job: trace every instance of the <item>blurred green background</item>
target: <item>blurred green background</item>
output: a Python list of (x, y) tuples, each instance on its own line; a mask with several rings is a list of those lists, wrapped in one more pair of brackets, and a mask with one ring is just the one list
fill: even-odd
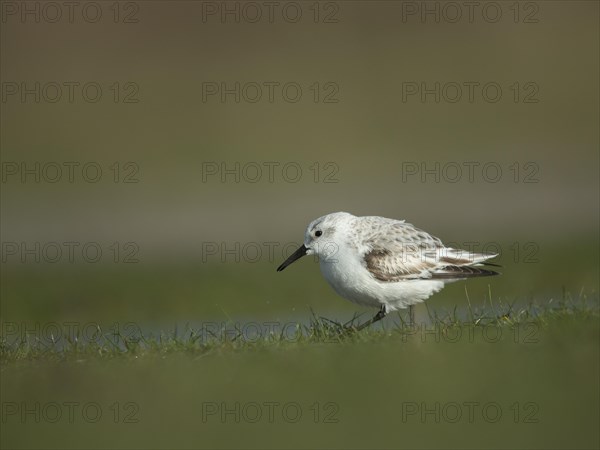
[[(300, 2), (287, 9), (288, 19), (298, 7), (303, 17), (291, 24), (282, 16), (285, 2), (275, 8), (272, 22), (263, 4), (263, 19), (250, 24), (242, 2), (97, 2), (103, 15), (93, 24), (82, 13), (85, 2), (75, 9), (72, 24), (65, 8), (62, 19), (51, 24), (52, 10), (40, 8), (40, 23), (20, 10), (37, 2), (3, 2), (0, 38), (2, 94), (0, 125), (2, 179), (0, 196), (2, 255), (0, 318), (4, 324), (91, 323), (135, 322), (152, 331), (206, 321), (307, 321), (311, 311), (343, 322), (362, 309), (336, 296), (319, 274), (318, 265), (308, 259), (277, 275), (274, 268), (302, 241), (305, 226), (316, 217), (336, 210), (404, 219), (448, 242), (481, 250), (501, 249), (502, 277), (468, 282), (470, 300), (480, 305), (491, 293), (493, 300), (543, 303), (566, 296), (598, 300), (599, 154), (599, 59), (598, 2), (498, 2), (502, 16), (493, 24), (478, 6), (471, 21), (462, 2), (462, 19), (452, 24), (444, 2)], [(539, 346), (409, 346), (396, 342), (210, 356), (206, 358), (54, 365), (49, 363), (2, 367), (2, 402), (100, 401), (106, 413), (113, 402), (140, 404), (140, 423), (123, 425), (2, 423), (2, 448), (333, 447), (509, 448), (598, 447), (598, 324), (585, 331), (571, 324), (550, 332)], [(400, 402), (498, 401), (508, 415), (509, 402), (539, 402), (541, 420), (536, 424), (423, 424), (398, 421)], [(296, 401), (304, 404), (335, 402), (341, 407), (338, 424), (201, 423), (198, 404), (223, 401)], [(10, 252), (54, 242), (65, 248), (64, 242), (97, 243), (104, 253), (99, 263), (87, 263), (76, 249), (72, 264), (64, 254), (56, 264)], [(498, 102), (486, 101), (477, 87), (472, 103), (465, 90), (457, 103), (430, 95), (402, 97), (408, 86), (434, 86), (437, 81), (452, 97), (452, 83), (496, 83), (503, 91)], [(77, 163), (72, 184), (65, 171), (55, 184), (10, 172), (15, 167), (51, 167)], [(431, 310), (466, 308), (465, 283), (454, 283), (426, 303)], [(202, 95), (215, 84), (264, 87), (261, 101)], [(297, 102), (287, 102), (277, 86), (271, 103), (264, 83), (299, 84), (303, 93)], [(85, 100), (79, 86), (97, 82), (103, 95), (95, 104)], [(440, 179), (406, 174), (407, 167), (440, 167)], [(80, 170), (88, 162), (103, 169), (99, 182), (86, 182)], [(223, 163), (230, 169), (240, 165), (239, 178), (205, 171)], [(453, 167), (477, 163), (471, 183), (465, 169), (455, 183)], [(485, 163), (503, 169), (497, 183), (486, 180)], [(291, 182), (282, 168), (287, 164), (302, 168), (297, 182)], [(62, 99), (52, 104), (51, 82), (63, 86)], [(40, 102), (21, 89), (40, 83)], [(239, 24), (231, 14), (221, 20), (222, 8), (240, 9)], [(420, 15), (422, 9), (438, 7), (441, 19)], [(64, 83), (79, 83), (70, 102)], [(253, 184), (255, 164), (263, 168), (262, 177)], [(273, 181), (269, 179), (265, 164), (274, 164)], [(133, 248), (137, 262), (124, 262)], [(426, 317), (423, 304), (416, 315)]]

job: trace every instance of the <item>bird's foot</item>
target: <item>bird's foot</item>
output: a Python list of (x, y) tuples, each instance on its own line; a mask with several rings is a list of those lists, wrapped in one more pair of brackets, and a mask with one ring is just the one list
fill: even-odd
[(410, 328), (413, 328), (415, 325), (415, 309), (414, 305), (410, 305), (408, 308), (408, 324)]

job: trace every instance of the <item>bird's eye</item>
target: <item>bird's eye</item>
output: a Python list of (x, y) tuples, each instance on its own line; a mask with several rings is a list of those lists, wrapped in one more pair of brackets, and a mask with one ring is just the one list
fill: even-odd
[(323, 234), (321, 230), (317, 230), (315, 233), (315, 236), (318, 237), (319, 237)]

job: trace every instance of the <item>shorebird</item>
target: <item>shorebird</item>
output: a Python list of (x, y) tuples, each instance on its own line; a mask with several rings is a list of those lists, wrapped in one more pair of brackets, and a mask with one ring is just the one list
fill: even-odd
[(358, 217), (346, 212), (336, 212), (318, 218), (311, 222), (306, 229), (303, 245), (299, 248), (277, 268), (278, 273), (303, 256), (314, 254), (318, 256), (321, 272), (325, 279), (340, 296), (360, 305), (380, 308), (375, 317), (353, 329), (360, 330), (382, 319), (390, 312), (409, 307), (411, 319), (414, 323), (413, 305), (424, 301), (443, 288), (446, 283), (468, 278), (498, 275), (498, 273), (481, 266), (488, 265), (497, 265), (485, 262), (498, 254), (474, 253), (444, 246), (441, 240), (403, 221), (375, 216)]

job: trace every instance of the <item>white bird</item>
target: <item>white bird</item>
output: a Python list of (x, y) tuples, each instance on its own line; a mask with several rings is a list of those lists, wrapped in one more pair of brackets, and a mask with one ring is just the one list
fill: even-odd
[(304, 255), (314, 254), (318, 256), (321, 271), (326, 280), (339, 295), (360, 305), (380, 308), (379, 312), (371, 319), (355, 329), (360, 330), (385, 317), (389, 312), (410, 307), (412, 317), (412, 305), (423, 301), (442, 289), (446, 283), (466, 278), (497, 275), (499, 273), (480, 267), (485, 264), (495, 266), (485, 261), (498, 255), (494, 254), (473, 253), (463, 250), (446, 247), (440, 240), (404, 221), (374, 216), (358, 217), (345, 212), (336, 212), (321, 217), (311, 222), (305, 232), (304, 244), (276, 269), (281, 271)]

